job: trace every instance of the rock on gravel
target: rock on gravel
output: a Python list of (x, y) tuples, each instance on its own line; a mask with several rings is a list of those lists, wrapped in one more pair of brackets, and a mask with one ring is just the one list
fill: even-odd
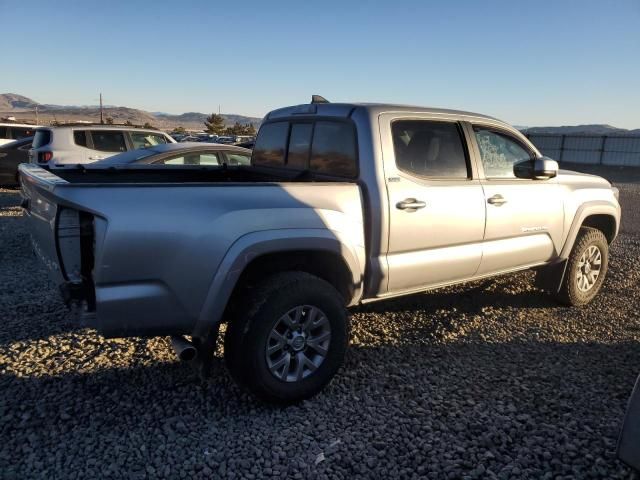
[[(629, 214), (611, 254), (611, 271), (602, 294), (587, 308), (560, 307), (532, 286), (532, 273), (522, 273), (354, 309), (352, 343), (343, 371), (320, 396), (285, 409), (262, 405), (233, 386), (218, 351), (215, 374), (207, 383), (198, 382), (187, 366), (176, 361), (166, 338), (107, 340), (76, 324), (47, 282), (45, 273), (32, 254), (16, 191), (0, 190), (0, 477), (5, 478), (361, 478), (628, 478), (629, 470), (615, 459), (615, 442), (628, 395), (640, 368), (640, 269), (640, 218)], [(636, 211), (640, 182), (621, 183), (623, 209)]]

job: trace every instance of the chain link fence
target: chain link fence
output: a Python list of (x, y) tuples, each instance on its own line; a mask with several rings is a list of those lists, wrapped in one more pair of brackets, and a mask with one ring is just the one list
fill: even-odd
[(526, 134), (531, 141), (543, 154), (560, 162), (569, 162), (574, 163), (640, 167), (640, 136), (577, 135), (545, 134)]

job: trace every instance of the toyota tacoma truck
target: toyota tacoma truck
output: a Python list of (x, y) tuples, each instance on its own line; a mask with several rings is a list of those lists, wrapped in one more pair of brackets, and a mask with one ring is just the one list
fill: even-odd
[(600, 177), (559, 170), (556, 162), (543, 156), (518, 130), (494, 118), (468, 112), (394, 105), (329, 103), (316, 97), (310, 104), (287, 107), (267, 113), (257, 137), (250, 165), (209, 167), (177, 166), (111, 166), (107, 168), (84, 166), (53, 171), (31, 163), (20, 166), (24, 210), (30, 224), (34, 248), (67, 301), (79, 306), (86, 323), (107, 337), (170, 335), (180, 357), (211, 357), (220, 324), (225, 322), (224, 353), (227, 368), (238, 383), (269, 402), (294, 402), (314, 395), (330, 381), (343, 362), (349, 334), (348, 307), (527, 269), (537, 269), (536, 282), (568, 306), (589, 304), (601, 287), (607, 271), (609, 246), (618, 233), (621, 213), (617, 189)]

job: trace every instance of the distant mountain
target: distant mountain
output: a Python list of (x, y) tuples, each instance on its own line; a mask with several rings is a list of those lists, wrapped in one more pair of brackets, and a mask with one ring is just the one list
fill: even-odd
[(0, 111), (10, 110), (17, 109), (25, 109), (34, 108), (38, 104), (32, 100), (26, 97), (20, 95), (8, 93), (6, 94), (0, 94)]
[[(0, 117), (13, 116), (18, 120), (23, 120), (35, 122), (36, 118), (35, 108), (38, 107), (38, 122), (43, 125), (55, 121), (87, 121), (98, 122), (100, 118), (100, 109), (98, 105), (78, 106), (47, 104), (41, 104), (21, 95), (6, 93), (0, 95)], [(103, 106), (104, 118), (111, 117), (116, 124), (128, 122), (138, 126), (148, 123), (158, 128), (169, 130), (181, 126), (189, 130), (202, 130), (204, 126), (204, 121), (209, 114), (193, 112), (176, 115), (160, 112), (148, 112), (143, 110), (120, 106)], [(243, 124), (252, 123), (256, 128), (261, 124), (262, 118), (222, 113), (226, 125), (233, 125), (236, 121)]]
[[(195, 122), (202, 125), (205, 120), (210, 114), (195, 112), (187, 112), (182, 114), (177, 115), (165, 113), (155, 113), (156, 117), (169, 121), (179, 123), (186, 123)], [(243, 124), (252, 123), (256, 126), (260, 124), (262, 120), (261, 118), (251, 117), (234, 114), (222, 114), (224, 117), (227, 124), (233, 124), (236, 122)]]
[(640, 135), (640, 129), (631, 130), (619, 128), (604, 124), (589, 124), (587, 125), (548, 127), (530, 127), (522, 129), (523, 133), (530, 134), (542, 134), (575, 135)]

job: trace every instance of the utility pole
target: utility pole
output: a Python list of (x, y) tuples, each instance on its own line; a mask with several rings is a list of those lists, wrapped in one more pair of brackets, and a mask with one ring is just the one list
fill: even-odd
[(103, 124), (104, 124), (103, 113), (103, 108), (102, 93), (100, 93), (100, 123)]
[(36, 125), (39, 125), (38, 108), (38, 106), (37, 104), (35, 108), (36, 118)]
[(218, 113), (220, 116), (220, 112), (221, 110), (220, 105), (218, 105)]

